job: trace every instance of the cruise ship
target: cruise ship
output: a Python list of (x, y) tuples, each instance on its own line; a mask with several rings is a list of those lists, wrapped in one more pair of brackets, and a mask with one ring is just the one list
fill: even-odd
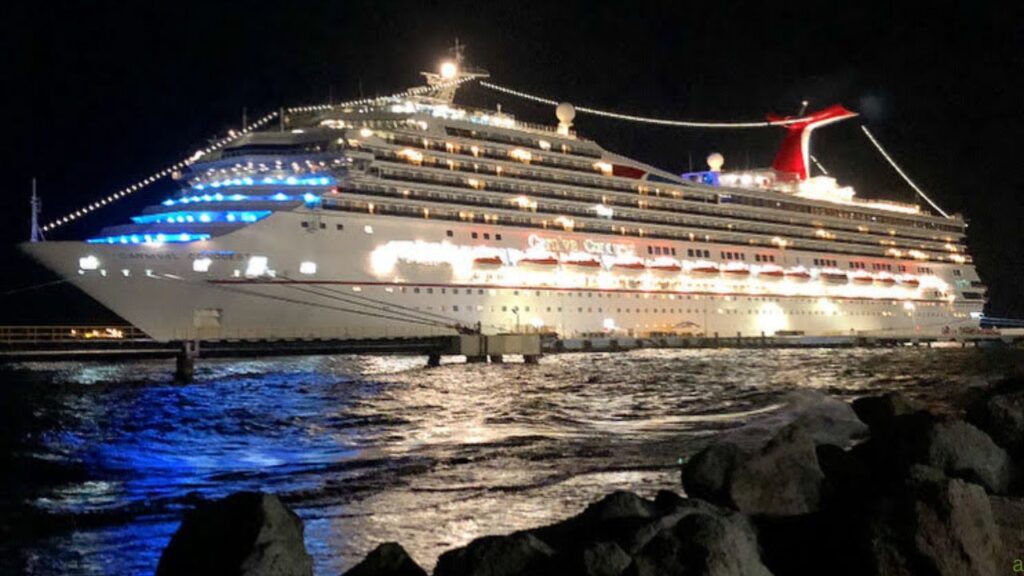
[(739, 172), (723, 170), (723, 157), (712, 153), (705, 172), (675, 174), (605, 149), (573, 130), (574, 107), (559, 103), (549, 126), (523, 122), (503, 110), (480, 110), (456, 104), (457, 91), (486, 76), (455, 61), (426, 76), (426, 85), (401, 95), (344, 104), (293, 109), (211, 151), (198, 153), (169, 172), (181, 190), (130, 219), (78, 241), (42, 241), (23, 244), (24, 251), (156, 340), (383, 338), (464, 333), (543, 332), (568, 337), (587, 335), (926, 335), (952, 334), (977, 328), (986, 292), (967, 251), (963, 217), (942, 217), (915, 205), (857, 199), (852, 189), (809, 171), (809, 139), (814, 128), (855, 115), (838, 106), (795, 118), (777, 118), (782, 145), (772, 168)]

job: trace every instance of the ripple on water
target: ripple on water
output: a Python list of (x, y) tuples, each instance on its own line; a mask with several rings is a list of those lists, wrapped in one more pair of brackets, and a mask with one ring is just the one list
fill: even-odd
[(239, 489), (261, 489), (278, 493), (307, 520), (306, 538), (320, 575), (338, 573), (383, 540), (400, 540), (418, 561), (430, 566), (442, 550), (480, 536), (547, 523), (576, 512), (590, 501), (620, 486), (646, 494), (678, 486), (677, 458), (690, 453), (712, 432), (732, 429), (788, 409), (786, 394), (796, 389), (816, 389), (844, 398), (896, 388), (933, 403), (1021, 366), (1022, 351), (898, 349), (860, 350), (720, 350), (644, 350), (618, 354), (568, 354), (544, 358), (540, 366), (451, 364), (426, 371), (422, 358), (328, 356), (239, 361), (203, 361), (193, 385), (174, 384), (166, 362), (136, 362), (106, 366), (71, 363), (21, 365), (4, 371), (0, 390), (1, 446), (22, 472), (5, 479), (1, 507), (46, 512), (45, 518), (70, 518), (79, 529), (54, 529), (34, 538), (12, 526), (14, 537), (0, 552), (15, 569), (0, 564), (0, 572), (30, 571), (37, 574), (150, 574), (182, 511), (198, 496), (218, 497)]

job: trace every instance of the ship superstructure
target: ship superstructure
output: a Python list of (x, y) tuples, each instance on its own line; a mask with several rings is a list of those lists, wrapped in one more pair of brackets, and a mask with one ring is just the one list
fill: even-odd
[[(862, 201), (832, 180), (793, 172), (793, 154), (807, 155), (807, 137), (789, 135), (789, 154), (764, 171), (722, 172), (720, 158), (711, 158), (709, 172), (676, 175), (606, 150), (572, 131), (572, 106), (559, 105), (557, 125), (527, 124), (504, 112), (455, 105), (455, 87), (482, 74), (452, 68), (427, 78), (434, 88), (419, 95), (294, 112), (262, 130), (245, 134), (217, 151), (197, 157), (178, 176), (182, 191), (122, 224), (105, 228), (86, 241), (47, 241), (24, 245), (34, 257), (158, 340), (249, 338), (353, 338), (534, 330), (569, 336), (592, 333), (741, 335), (940, 334), (977, 326), (985, 292), (967, 251), (963, 218), (934, 216), (915, 205)], [(821, 118), (844, 115), (835, 109)]]

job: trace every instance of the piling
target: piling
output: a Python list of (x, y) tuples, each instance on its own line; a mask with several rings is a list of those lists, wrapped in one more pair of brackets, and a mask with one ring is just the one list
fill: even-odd
[(195, 368), (195, 361), (198, 356), (199, 350), (199, 341), (191, 342), (185, 341), (182, 345), (176, 357), (175, 381), (182, 383), (190, 383), (193, 381)]

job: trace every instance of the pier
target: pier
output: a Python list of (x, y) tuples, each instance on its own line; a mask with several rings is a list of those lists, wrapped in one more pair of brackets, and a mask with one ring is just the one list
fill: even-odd
[(174, 359), (177, 380), (191, 381), (197, 361), (204, 358), (243, 358), (279, 356), (356, 354), (426, 356), (428, 367), (440, 366), (443, 356), (464, 356), (467, 362), (502, 363), (507, 355), (522, 357), (526, 363), (537, 363), (543, 354), (594, 352), (621, 352), (639, 349), (784, 348), (921, 347), (1024, 346), (1024, 328), (940, 336), (923, 336), (911, 334), (870, 335), (858, 334), (829, 336), (716, 334), (699, 336), (653, 335), (638, 337), (601, 334), (561, 339), (552, 334), (527, 333), (486, 335), (480, 334), (414, 337), (347, 339), (252, 339), (169, 342), (157, 342), (133, 326), (1, 326), (0, 331), (0, 363), (76, 361), (111, 362), (121, 360)]

